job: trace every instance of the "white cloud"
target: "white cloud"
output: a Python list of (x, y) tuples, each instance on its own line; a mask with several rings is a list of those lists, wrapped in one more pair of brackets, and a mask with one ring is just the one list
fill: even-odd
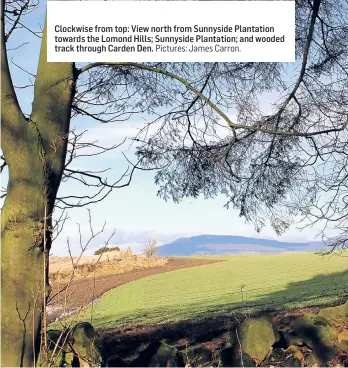
[[(193, 235), (197, 235), (199, 234), (181, 233), (162, 233), (155, 230), (143, 230), (139, 231), (123, 230), (121, 229), (116, 231), (109, 243), (109, 246), (118, 246), (122, 249), (127, 249), (130, 247), (133, 252), (137, 253), (141, 253), (144, 245), (151, 239), (155, 239), (159, 246), (173, 241), (181, 237)], [(56, 256), (67, 255), (68, 253), (68, 245), (66, 240), (68, 236), (71, 253), (78, 256), (81, 252), (80, 242), (77, 227), (67, 226), (56, 241), (53, 244), (51, 253)], [(108, 227), (105, 231), (90, 242), (84, 254), (85, 255), (90, 255), (94, 253), (94, 251), (102, 247), (114, 230)], [(88, 231), (83, 233), (82, 240), (83, 245), (85, 245), (89, 238), (90, 234)], [(98, 228), (94, 231), (97, 232)]]

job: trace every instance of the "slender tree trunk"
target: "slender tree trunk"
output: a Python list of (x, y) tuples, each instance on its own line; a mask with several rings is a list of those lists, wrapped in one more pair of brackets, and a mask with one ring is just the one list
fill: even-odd
[[(39, 350), (43, 306), (49, 287), (46, 275), (48, 274), (48, 254), (51, 243), (51, 232), (52, 212), (64, 167), (70, 121), (71, 106), (75, 91), (75, 84), (77, 77), (73, 63), (47, 63), (46, 28), (44, 30), (37, 76), (35, 83), (33, 109), (30, 119), (25, 118), (20, 109), (13, 86), (8, 66), (4, 36), (4, 24), (2, 15), (1, 40), (1, 108), (2, 130), (1, 145), (9, 170), (9, 180), (7, 195), (2, 214), (1, 293), (1, 366), (33, 366)], [(47, 239), (46, 248), (43, 240)], [(43, 285), (46, 278), (47, 284)]]

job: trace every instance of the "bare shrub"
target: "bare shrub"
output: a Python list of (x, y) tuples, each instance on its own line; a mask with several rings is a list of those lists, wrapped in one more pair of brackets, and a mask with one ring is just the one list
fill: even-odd
[(144, 245), (143, 252), (148, 258), (153, 257), (156, 253), (157, 252), (159, 247), (157, 245), (157, 241), (154, 239), (149, 239), (148, 243)]

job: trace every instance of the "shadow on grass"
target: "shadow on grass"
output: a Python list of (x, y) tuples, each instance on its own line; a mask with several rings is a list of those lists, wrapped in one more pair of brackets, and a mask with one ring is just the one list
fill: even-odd
[[(160, 307), (151, 310), (144, 308), (128, 316), (107, 315), (101, 318), (97, 314), (93, 319), (93, 323), (97, 326), (112, 326), (99, 329), (102, 339), (102, 344), (105, 355), (119, 354), (123, 356), (135, 352), (137, 348), (157, 340), (163, 340), (184, 350), (186, 344), (193, 345), (217, 339), (227, 332), (235, 329), (238, 323), (247, 315), (256, 315), (265, 313), (276, 314), (281, 311), (311, 306), (340, 304), (348, 299), (348, 269), (347, 271), (328, 275), (318, 275), (310, 279), (288, 284), (286, 289), (267, 294), (257, 295), (254, 300), (248, 300), (230, 303), (228, 301), (228, 295), (210, 300), (206, 303), (198, 302), (185, 305), (185, 312), (182, 305), (175, 305), (165, 308)], [(183, 322), (182, 318), (183, 314), (187, 317)], [(318, 332), (312, 331), (314, 335)]]

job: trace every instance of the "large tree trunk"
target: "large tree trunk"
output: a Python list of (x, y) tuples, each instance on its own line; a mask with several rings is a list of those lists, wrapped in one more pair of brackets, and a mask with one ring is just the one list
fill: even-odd
[(1, 306), (1, 366), (33, 366), (39, 349), (41, 328), (41, 318), (45, 299), (49, 289), (47, 278), (48, 254), (51, 243), (51, 222), (54, 203), (64, 167), (71, 112), (71, 106), (75, 91), (76, 74), (74, 63), (47, 63), (46, 50), (46, 27), (43, 37), (32, 112), (30, 119), (26, 119), (20, 110), (9, 71), (4, 39), (4, 26), (2, 17), (1, 38), (1, 88), (2, 148), (9, 170), (9, 180), (7, 195), (2, 215), (1, 287), (2, 291)]
[[(43, 310), (45, 291), (49, 291), (48, 284), (44, 285), (46, 269), (44, 259), (45, 255), (43, 238), (45, 198), (44, 197), (45, 189), (36, 182), (28, 178), (18, 185), (11, 178), (10, 187), (2, 215), (2, 248), (1, 287), (2, 292), (1, 305), (2, 318), (1, 323), (1, 366), (32, 366), (39, 347), (40, 339), (41, 314)], [(49, 247), (49, 240), (46, 245)]]

